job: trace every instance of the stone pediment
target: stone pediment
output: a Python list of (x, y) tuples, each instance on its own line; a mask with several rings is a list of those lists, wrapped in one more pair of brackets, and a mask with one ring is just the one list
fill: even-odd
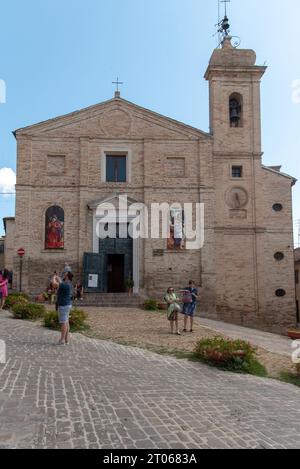
[(23, 136), (34, 137), (75, 138), (124, 139), (200, 139), (211, 138), (210, 135), (197, 129), (151, 111), (143, 108), (119, 98), (117, 98), (79, 111), (18, 130), (14, 133), (17, 138)]
[(114, 194), (91, 201), (88, 205), (89, 209), (93, 210), (97, 210), (97, 208), (101, 206), (103, 209), (113, 206), (117, 209), (122, 208), (122, 204), (125, 208), (125, 206), (129, 206), (133, 204), (141, 204), (141, 202), (123, 194), (119, 194), (115, 193)]

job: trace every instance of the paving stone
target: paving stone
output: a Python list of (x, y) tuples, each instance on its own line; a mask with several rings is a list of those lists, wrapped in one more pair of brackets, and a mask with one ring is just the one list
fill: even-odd
[(32, 324), (0, 316), (0, 337), (7, 342), (7, 364), (0, 366), (0, 448), (103, 448), (107, 449), (126, 448), (190, 449), (201, 448), (300, 448), (300, 392), (298, 388), (272, 380), (223, 372), (200, 364), (158, 355), (136, 348), (125, 347), (112, 343), (74, 335), (70, 348), (57, 347), (57, 334)]

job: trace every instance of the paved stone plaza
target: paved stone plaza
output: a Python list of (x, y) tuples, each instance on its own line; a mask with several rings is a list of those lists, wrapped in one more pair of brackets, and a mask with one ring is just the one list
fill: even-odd
[(7, 313), (0, 313), (0, 338), (7, 342), (7, 364), (0, 366), (0, 446), (6, 448), (146, 448), (173, 449), (189, 448), (300, 448), (300, 389), (272, 380), (226, 373), (199, 364), (161, 356), (137, 349), (75, 335), (70, 347), (57, 347), (58, 335), (39, 326), (11, 319)]

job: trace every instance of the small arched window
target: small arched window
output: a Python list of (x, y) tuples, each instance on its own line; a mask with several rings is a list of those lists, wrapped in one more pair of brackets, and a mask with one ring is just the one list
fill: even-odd
[(58, 249), (64, 249), (64, 222), (65, 224), (64, 215), (64, 211), (61, 207), (57, 206), (52, 206), (47, 209), (45, 219), (45, 249), (51, 250)]
[(229, 109), (230, 127), (235, 128), (243, 127), (243, 100), (242, 95), (241, 95), (237, 93), (232, 93), (229, 99)]

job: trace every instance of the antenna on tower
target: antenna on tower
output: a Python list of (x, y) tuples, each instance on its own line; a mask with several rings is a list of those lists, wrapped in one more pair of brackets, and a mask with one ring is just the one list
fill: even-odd
[(228, 36), (230, 32), (230, 27), (229, 20), (227, 14), (227, 3), (229, 3), (232, 1), (230, 0), (218, 0), (219, 2), (219, 10), (220, 8), (220, 3), (224, 3), (225, 5), (225, 12), (223, 20), (219, 21), (219, 32), (224, 38), (224, 36)]
[[(230, 36), (230, 25), (229, 20), (227, 14), (227, 3), (231, 3), (231, 0), (218, 0), (218, 23), (214, 26), (218, 28), (216, 33), (214, 35), (218, 34), (218, 47), (222, 47), (221, 46), (223, 42), (226, 37)], [(233, 47), (237, 48), (240, 45), (241, 41), (239, 37), (235, 36), (231, 37), (234, 39)], [(225, 3), (224, 17), (221, 21), (221, 3)]]

